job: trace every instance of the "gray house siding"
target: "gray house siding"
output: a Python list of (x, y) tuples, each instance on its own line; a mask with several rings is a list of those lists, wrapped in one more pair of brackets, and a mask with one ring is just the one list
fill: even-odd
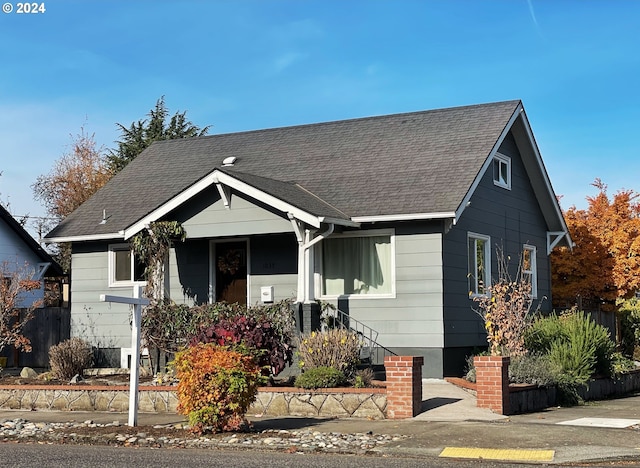
[(511, 191), (494, 185), (491, 167), (487, 170), (471, 198), (471, 202), (455, 225), (444, 237), (444, 340), (445, 346), (444, 369), (445, 375), (460, 375), (465, 356), (472, 353), (474, 347), (482, 348), (487, 345), (483, 323), (474, 310), (475, 304), (468, 296), (468, 255), (467, 236), (469, 232), (491, 236), (491, 278), (497, 279), (497, 249), (501, 249), (509, 258), (509, 271), (515, 275), (524, 244), (536, 246), (538, 298), (548, 297), (542, 303), (542, 309), (550, 308), (550, 263), (546, 251), (546, 224), (513, 139), (509, 133), (498, 151), (511, 158)]
[(297, 242), (293, 234), (256, 235), (250, 239), (249, 297), (248, 302), (249, 306), (260, 302), (261, 286), (274, 286), (274, 301), (295, 298), (297, 287)]
[[(354, 297), (339, 299), (336, 304), (344, 312), (378, 332), (377, 343), (399, 354), (408, 354), (426, 357), (423, 372), (424, 377), (442, 377), (443, 321), (443, 287), (442, 222), (422, 223), (405, 223), (395, 226), (395, 257), (396, 293), (395, 298), (374, 298)], [(374, 229), (382, 229), (389, 226), (375, 224)]]
[(100, 294), (110, 294), (128, 297), (132, 297), (133, 287), (108, 288), (108, 243), (78, 243), (73, 245), (71, 269), (71, 335), (85, 339), (103, 351), (101, 365), (120, 366), (120, 348), (127, 348), (131, 345), (130, 307), (123, 304), (111, 304), (100, 301)]
[(226, 208), (215, 187), (210, 187), (192, 199), (185, 206), (175, 210), (166, 218), (181, 221), (190, 239), (201, 238), (215, 238), (231, 236), (243, 236), (284, 232), (293, 232), (293, 228), (289, 220), (263, 206), (253, 201), (249, 201), (236, 193), (231, 193), (230, 204), (230, 209)]
[(191, 305), (208, 303), (209, 299), (209, 271), (210, 267), (209, 244), (208, 239), (188, 239), (182, 243), (176, 243), (170, 252), (168, 271), (169, 275), (168, 284), (169, 297), (178, 303), (182, 303)]

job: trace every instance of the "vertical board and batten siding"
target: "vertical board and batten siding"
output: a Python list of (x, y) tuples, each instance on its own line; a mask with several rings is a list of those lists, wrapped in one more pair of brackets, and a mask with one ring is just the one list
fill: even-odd
[(133, 295), (133, 286), (110, 288), (108, 276), (108, 243), (90, 243), (77, 243), (73, 245), (71, 268), (71, 336), (77, 336), (88, 340), (93, 344), (105, 348), (131, 347), (130, 306), (123, 304), (111, 304), (100, 301), (100, 294), (108, 294), (129, 297)]
[[(486, 172), (471, 198), (471, 202), (455, 225), (444, 237), (444, 339), (446, 350), (452, 358), (456, 353), (455, 348), (486, 347), (486, 336), (481, 318), (474, 312), (475, 303), (468, 297), (468, 256), (467, 233), (471, 232), (491, 236), (491, 276), (494, 281), (497, 277), (497, 248), (501, 248), (509, 259), (509, 271), (515, 275), (524, 244), (536, 246), (538, 298), (550, 297), (550, 263), (546, 251), (546, 237), (547, 227), (513, 137), (509, 133), (498, 151), (511, 158), (511, 191), (494, 185), (492, 165)], [(544, 309), (550, 307), (550, 299), (545, 299), (542, 305)], [(459, 360), (460, 354), (454, 358)]]

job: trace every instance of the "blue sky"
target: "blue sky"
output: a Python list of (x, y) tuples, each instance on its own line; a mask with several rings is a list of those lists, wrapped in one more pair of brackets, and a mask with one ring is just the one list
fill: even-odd
[(14, 12), (0, 14), (0, 198), (15, 215), (44, 215), (44, 209), (33, 199), (31, 187), (38, 175), (47, 173), (83, 125), (107, 149), (120, 137), (115, 122), (127, 125), (144, 117), (162, 94), (171, 113), (185, 110), (192, 121), (201, 126), (212, 125), (211, 134), (515, 99), (522, 99), (556, 193), (563, 195), (562, 206), (585, 206), (584, 196), (596, 193), (590, 183), (599, 176), (613, 192), (623, 188), (640, 190), (639, 130), (640, 118), (640, 33), (640, 2), (617, 0), (588, 1), (516, 0), (493, 1), (271, 0), (186, 1), (46, 0), (44, 13), (20, 14)]

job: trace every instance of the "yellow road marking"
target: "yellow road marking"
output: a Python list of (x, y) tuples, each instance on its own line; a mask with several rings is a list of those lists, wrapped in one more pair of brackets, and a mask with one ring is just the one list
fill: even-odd
[(504, 460), (521, 461), (553, 461), (554, 455), (554, 450), (532, 450), (510, 449), (465, 448), (463, 447), (447, 447), (438, 455), (441, 457), (456, 458), (479, 459)]

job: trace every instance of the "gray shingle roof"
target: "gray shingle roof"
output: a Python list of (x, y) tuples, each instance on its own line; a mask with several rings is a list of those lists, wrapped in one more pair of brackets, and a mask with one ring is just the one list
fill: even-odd
[[(141, 154), (103, 188), (48, 234), (48, 238), (96, 235), (118, 232), (133, 224), (213, 171), (218, 169), (315, 215), (345, 218), (370, 216), (449, 212), (455, 211), (468, 191), (480, 169), (519, 105), (520, 100), (289, 127), (156, 142)], [(237, 158), (233, 167), (222, 168), (222, 161), (231, 155)], [(106, 224), (99, 224), (104, 208), (109, 218)]]

